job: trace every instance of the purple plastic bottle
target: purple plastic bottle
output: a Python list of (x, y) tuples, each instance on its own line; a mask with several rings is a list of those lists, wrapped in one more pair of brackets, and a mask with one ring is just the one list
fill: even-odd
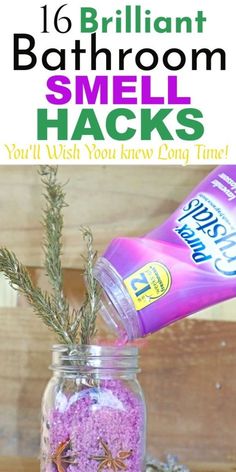
[(154, 332), (175, 321), (202, 309), (227, 299), (233, 298), (236, 294), (236, 165), (219, 166), (198, 185), (171, 216), (160, 226), (143, 237), (137, 238), (118, 238), (113, 240), (95, 266), (94, 273), (103, 290), (102, 296), (101, 313), (106, 321), (116, 332), (119, 339), (124, 342), (138, 338)]

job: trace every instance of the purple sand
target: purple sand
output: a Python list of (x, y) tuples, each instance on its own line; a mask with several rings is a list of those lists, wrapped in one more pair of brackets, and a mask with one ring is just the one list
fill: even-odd
[[(60, 443), (70, 440), (70, 446), (63, 455), (76, 457), (76, 464), (63, 464), (63, 469), (67, 472), (90, 472), (120, 470), (126, 470), (130, 472), (143, 472), (143, 467), (145, 444), (145, 408), (141, 398), (131, 390), (128, 384), (116, 379), (100, 381), (99, 387), (87, 387), (69, 395), (61, 392), (57, 392), (55, 407), (49, 411), (46, 419), (48, 426), (48, 436), (47, 455), (48, 459), (42, 472), (58, 472), (58, 467), (49, 460), (55, 453)], [(100, 440), (107, 444), (113, 458), (117, 457), (120, 451), (133, 451), (129, 458), (123, 459), (126, 469), (105, 466), (99, 469), (101, 463), (91, 458), (91, 456), (106, 456)]]

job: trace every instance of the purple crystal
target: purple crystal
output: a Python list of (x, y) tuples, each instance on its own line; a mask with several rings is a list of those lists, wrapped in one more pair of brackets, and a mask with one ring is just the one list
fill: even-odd
[[(70, 440), (70, 444), (63, 456), (74, 457), (75, 464), (63, 463), (63, 467), (66, 472), (97, 472), (101, 462), (91, 458), (95, 456), (105, 456), (105, 452), (101, 441), (107, 444), (113, 458), (117, 458), (120, 451), (132, 451), (129, 457), (123, 460), (128, 472), (143, 472), (144, 462), (145, 410), (141, 397), (129, 388), (129, 383), (116, 379), (111, 380), (101, 380), (98, 387), (85, 387), (69, 395), (61, 391), (57, 393), (55, 407), (48, 414), (46, 420), (50, 423), (49, 438), (49, 447), (48, 456), (52, 457), (61, 443)], [(46, 466), (45, 472), (57, 472), (57, 467), (52, 462)], [(114, 469), (105, 466), (99, 470), (110, 471)]]

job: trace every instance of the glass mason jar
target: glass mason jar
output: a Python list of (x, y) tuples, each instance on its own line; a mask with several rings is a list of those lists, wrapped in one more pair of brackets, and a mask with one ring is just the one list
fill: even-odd
[(146, 420), (146, 411), (144, 398), (136, 375), (138, 371), (138, 351), (136, 347), (76, 346), (55, 345), (53, 349), (53, 360), (52, 364), (53, 376), (47, 386), (43, 397), (42, 408), (41, 455), (41, 472), (91, 472), (127, 470), (129, 472), (145, 472)]

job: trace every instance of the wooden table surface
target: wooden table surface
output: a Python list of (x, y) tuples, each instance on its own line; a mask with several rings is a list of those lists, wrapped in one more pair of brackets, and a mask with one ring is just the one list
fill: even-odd
[[(39, 464), (36, 459), (11, 457), (0, 457), (0, 472), (39, 472)], [(186, 465), (190, 466), (189, 467), (191, 472), (236, 472), (236, 464), (225, 464), (203, 463), (191, 463)], [(88, 472), (87, 470), (83, 472)]]

